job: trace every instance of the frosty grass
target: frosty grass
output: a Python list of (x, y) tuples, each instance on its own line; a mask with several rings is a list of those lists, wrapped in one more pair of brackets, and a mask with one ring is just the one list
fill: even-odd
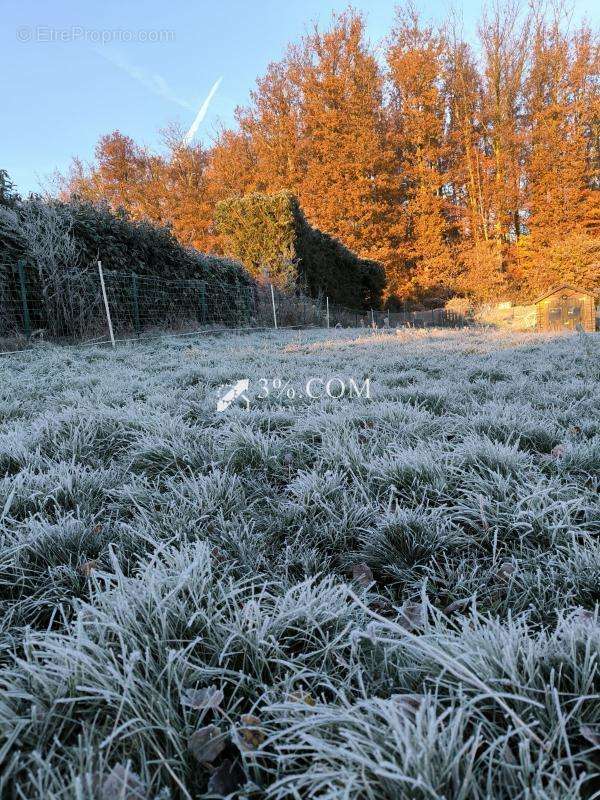
[[(9, 798), (155, 799), (224, 796), (283, 798), (591, 798), (600, 788), (600, 633), (597, 604), (600, 599), (600, 339), (579, 334), (561, 337), (432, 330), (401, 332), (339, 331), (164, 339), (110, 349), (45, 347), (0, 359), (1, 463), (0, 795)], [(287, 380), (300, 388), (311, 377), (370, 379), (372, 397), (256, 399), (258, 378)], [(249, 377), (250, 412), (237, 404), (217, 414), (218, 388)]]

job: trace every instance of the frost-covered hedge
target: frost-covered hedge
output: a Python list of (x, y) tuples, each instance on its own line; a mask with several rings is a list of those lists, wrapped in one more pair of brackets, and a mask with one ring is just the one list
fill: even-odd
[(359, 308), (379, 307), (385, 282), (384, 268), (378, 263), (360, 258), (337, 240), (313, 227), (308, 223), (295, 196), (285, 191), (273, 195), (254, 193), (241, 197), (235, 197), (217, 204), (216, 223), (226, 252), (243, 263), (254, 277), (267, 279), (281, 287), (298, 286), (314, 297), (321, 293), (329, 296), (331, 301), (347, 306)]
[(45, 256), (65, 268), (82, 268), (101, 259), (105, 269), (167, 279), (192, 278), (248, 285), (252, 283), (248, 274), (239, 263), (229, 259), (207, 255), (179, 243), (168, 226), (161, 227), (147, 221), (132, 220), (124, 210), (114, 213), (104, 204), (96, 204), (75, 199), (68, 202), (48, 200), (33, 196), (26, 200), (16, 200), (9, 205), (0, 202), (0, 257), (3, 262), (13, 261), (21, 257), (37, 268), (42, 258), (40, 247), (53, 251)]
[[(23, 200), (4, 193), (0, 198), (0, 305), (2, 312), (0, 333), (8, 333), (12, 327), (19, 329), (20, 301), (18, 278), (14, 268), (19, 259), (24, 259), (27, 267), (27, 290), (33, 326), (45, 329), (52, 335), (75, 335), (79, 333), (77, 320), (94, 304), (91, 287), (97, 288), (96, 262), (100, 259), (106, 271), (168, 281), (186, 279), (209, 281), (226, 290), (234, 290), (255, 285), (242, 265), (230, 259), (207, 255), (180, 245), (169, 228), (130, 219), (125, 212), (114, 213), (105, 205), (73, 200), (65, 202), (34, 197)], [(132, 304), (129, 296), (123, 301)], [(160, 326), (160, 314), (155, 321)], [(183, 292), (181, 302), (186, 302)]]

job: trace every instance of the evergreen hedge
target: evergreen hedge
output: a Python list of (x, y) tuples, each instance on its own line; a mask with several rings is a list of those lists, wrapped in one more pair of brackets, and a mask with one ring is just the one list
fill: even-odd
[(46, 200), (35, 195), (23, 200), (14, 194), (6, 173), (0, 173), (0, 335), (9, 335), (11, 331), (24, 329), (19, 277), (15, 267), (22, 258), (26, 266), (26, 287), (31, 327), (45, 330), (51, 336), (80, 336), (82, 323), (94, 316), (91, 306), (98, 295), (97, 261), (101, 260), (107, 277), (115, 287), (111, 301), (116, 317), (121, 303), (131, 316), (131, 280), (127, 277), (134, 273), (142, 279), (156, 279), (143, 283), (143, 301), (150, 308), (154, 302), (156, 322), (160, 323), (167, 307), (171, 316), (178, 310), (182, 315), (191, 304), (196, 311), (198, 290), (187, 294), (184, 286), (179, 297), (173, 283), (169, 287), (161, 281), (205, 281), (208, 286), (206, 303), (217, 295), (225, 314), (229, 303), (234, 307), (238, 297), (247, 297), (240, 289), (257, 286), (242, 265), (230, 259), (210, 256), (180, 244), (169, 228), (131, 219), (124, 211), (112, 212), (106, 204), (95, 204), (77, 199), (68, 201)]
[(192, 279), (210, 280), (231, 284), (251, 285), (253, 281), (240, 264), (231, 260), (208, 255), (180, 244), (168, 226), (161, 227), (146, 221), (132, 221), (123, 210), (113, 214), (106, 205), (97, 205), (85, 202), (70, 203), (74, 219), (73, 233), (83, 246), (86, 259), (94, 260), (100, 257), (105, 268), (121, 272), (134, 272), (140, 275), (165, 279)]
[(298, 286), (314, 297), (321, 293), (326, 294), (332, 302), (359, 308), (380, 307), (381, 294), (385, 284), (384, 268), (376, 262), (362, 259), (333, 237), (311, 226), (306, 219), (295, 196), (285, 191), (276, 194), (253, 193), (240, 197), (234, 197), (219, 203), (216, 210), (216, 224), (226, 253), (242, 262), (253, 277), (269, 280), (284, 289), (291, 285)]
[(241, 265), (230, 259), (211, 256), (180, 244), (168, 226), (158, 226), (147, 221), (132, 220), (123, 209), (113, 213), (106, 204), (95, 204), (77, 199), (66, 202), (52, 200), (47, 202), (34, 198), (13, 203), (11, 209), (16, 219), (10, 230), (0, 224), (0, 253), (5, 261), (14, 261), (18, 258), (25, 258), (31, 266), (35, 266), (25, 238), (19, 234), (19, 218), (26, 216), (29, 204), (36, 203), (54, 209), (69, 228), (69, 232), (78, 244), (80, 253), (77, 264), (64, 264), (65, 268), (91, 265), (100, 258), (105, 269), (125, 273), (135, 272), (141, 276), (165, 279), (189, 279), (211, 280), (234, 285), (252, 285), (253, 281)]

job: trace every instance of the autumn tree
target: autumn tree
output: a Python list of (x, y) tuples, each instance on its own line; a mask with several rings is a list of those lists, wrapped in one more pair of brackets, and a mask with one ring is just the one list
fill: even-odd
[(300, 201), (309, 219), (322, 230), (336, 237), (361, 256), (387, 261), (393, 244), (390, 240), (390, 216), (393, 211), (391, 188), (391, 157), (383, 108), (383, 75), (374, 54), (365, 39), (364, 20), (359, 14), (349, 11), (335, 17), (329, 30), (322, 32), (316, 29), (304, 39), (296, 57), (297, 64), (293, 74), (298, 83), (302, 99), (302, 177), (299, 188)]
[(446, 26), (445, 87), (447, 114), (448, 181), (452, 218), (456, 224), (452, 288), (454, 292), (481, 300), (490, 300), (505, 295), (507, 288), (507, 281), (493, 227), (493, 162), (491, 158), (486, 121), (484, 81), (473, 48), (463, 40), (458, 20), (452, 18)]
[[(359, 13), (348, 11), (334, 17), (331, 25), (325, 32), (315, 28), (296, 45), (290, 46), (281, 61), (270, 65), (264, 77), (259, 79), (248, 107), (237, 110), (239, 133), (221, 137), (209, 167), (222, 186), (227, 182), (233, 195), (255, 190), (273, 193), (286, 189), (297, 196), (310, 221), (363, 256), (384, 259), (390, 255), (389, 218), (392, 209), (389, 172), (391, 163), (383, 101), (384, 78), (374, 54), (365, 39), (364, 20)], [(239, 168), (224, 181), (229, 165), (228, 153)]]
[(453, 211), (458, 227), (455, 253), (454, 290), (479, 299), (492, 300), (506, 297), (517, 281), (516, 258), (517, 243), (524, 232), (524, 198), (523, 165), (527, 149), (524, 120), (525, 114), (525, 82), (527, 77), (530, 17), (522, 14), (517, 1), (496, 2), (484, 13), (479, 28), (479, 53), (463, 40), (458, 19), (451, 17), (446, 27), (445, 71), (449, 158), (448, 177)]
[(250, 93), (250, 107), (238, 109), (236, 115), (240, 131), (246, 138), (246, 142), (251, 142), (253, 165), (252, 188), (259, 191), (266, 189), (271, 192), (289, 189), (297, 189), (302, 178), (302, 146), (304, 138), (304, 119), (301, 99), (296, 48), (290, 47), (286, 56), (281, 62), (270, 64), (264, 77), (258, 79), (256, 89)]
[(447, 170), (448, 154), (446, 128), (447, 119), (444, 86), (444, 54), (446, 46), (444, 35), (430, 27), (423, 25), (417, 12), (410, 4), (399, 9), (387, 52), (387, 59), (392, 92), (389, 113), (391, 138), (394, 145), (395, 173), (400, 201), (396, 226), (400, 233), (401, 253), (407, 267), (391, 280), (390, 291), (404, 290), (420, 296), (449, 291), (452, 261), (450, 244), (452, 224), (449, 213), (450, 208), (447, 196)]
[[(527, 84), (529, 151), (526, 163), (527, 225), (530, 234), (524, 248), (528, 286), (536, 292), (561, 279), (568, 279), (595, 287), (600, 276), (600, 250), (598, 246), (598, 162), (599, 90), (597, 79), (600, 69), (598, 42), (586, 25), (570, 33), (558, 10), (549, 21), (541, 15), (537, 21), (534, 38), (531, 70)], [(571, 260), (565, 251), (571, 251)]]
[(163, 205), (174, 234), (183, 244), (206, 250), (213, 213), (213, 209), (207, 195), (207, 180), (206, 173), (209, 154), (200, 144), (186, 144), (180, 130), (174, 126), (163, 132), (163, 140), (168, 151), (163, 160)]
[(148, 152), (135, 143), (131, 138), (122, 134), (118, 131), (102, 136), (95, 150), (95, 162), (90, 169), (86, 169), (80, 160), (75, 160), (63, 188), (63, 195), (75, 195), (94, 202), (103, 201), (113, 210), (121, 208), (126, 210), (133, 220), (148, 219), (158, 224), (163, 224), (167, 221), (169, 212), (164, 206), (164, 160), (159, 156)]
[(399, 9), (381, 59), (367, 40), (363, 16), (351, 9), (335, 15), (327, 29), (313, 27), (258, 79), (247, 106), (237, 109), (235, 125), (221, 130), (210, 147), (185, 144), (181, 131), (169, 131), (160, 154), (149, 151), (118, 131), (101, 138), (91, 168), (75, 161), (65, 192), (126, 209), (133, 219), (169, 224), (180, 242), (210, 252), (223, 252), (225, 244), (214, 223), (215, 207), (222, 201), (261, 192), (271, 196), (285, 191), (297, 198), (311, 225), (334, 237), (363, 258), (374, 259), (386, 265), (388, 298), (439, 304), (452, 293), (483, 301), (526, 297), (562, 279), (598, 286), (600, 257), (600, 66), (597, 34), (586, 25), (571, 30), (564, 15), (532, 5), (525, 14), (517, 0), (494, 0), (479, 24), (479, 43), (467, 45), (455, 18), (438, 29), (423, 21), (410, 4)]

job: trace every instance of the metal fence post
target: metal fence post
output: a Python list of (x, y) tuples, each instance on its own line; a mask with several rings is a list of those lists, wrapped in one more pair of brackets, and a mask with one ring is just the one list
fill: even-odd
[(270, 287), (271, 293), (272, 305), (274, 324), (274, 328), (276, 329), (278, 328), (275, 302), (273, 285), (271, 283)]
[(24, 259), (20, 259), (17, 263), (17, 267), (19, 275), (20, 290), (22, 307), (24, 333), (27, 339), (31, 334), (31, 324), (28, 305), (26, 285), (25, 264), (26, 263)]
[(133, 304), (134, 326), (135, 331), (139, 334), (140, 330), (139, 299), (138, 277), (136, 273), (132, 273), (132, 292)]
[(97, 262), (100, 279), (102, 293), (108, 325), (110, 338), (113, 349), (115, 346), (115, 342), (110, 311), (106, 291), (103, 272), (101, 262), (100, 260)]

